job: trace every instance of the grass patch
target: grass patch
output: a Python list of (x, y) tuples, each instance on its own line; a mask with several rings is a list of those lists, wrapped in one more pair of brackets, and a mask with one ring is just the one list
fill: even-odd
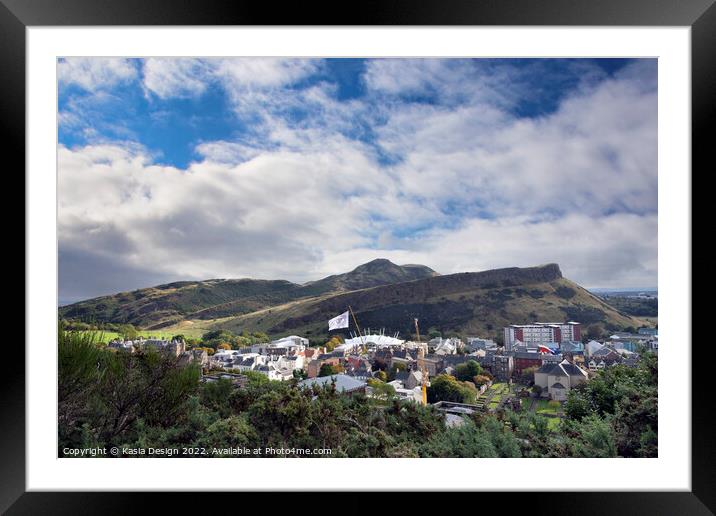
[(560, 403), (558, 401), (548, 400), (538, 400), (535, 413), (542, 415), (557, 415), (561, 407)]
[[(94, 334), (95, 336), (96, 342), (107, 343), (121, 337), (119, 333), (111, 331), (92, 330), (78, 332), (82, 334)], [(145, 338), (170, 340), (173, 336), (179, 334), (176, 332), (172, 332), (157, 330), (139, 330), (138, 333)]]

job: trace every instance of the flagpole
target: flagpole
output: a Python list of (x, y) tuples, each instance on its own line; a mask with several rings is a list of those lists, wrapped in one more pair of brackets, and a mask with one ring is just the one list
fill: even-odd
[(355, 315), (350, 305), (348, 305), (348, 307), (360, 336), (363, 347), (365, 350), (365, 344), (362, 333), (356, 319)]

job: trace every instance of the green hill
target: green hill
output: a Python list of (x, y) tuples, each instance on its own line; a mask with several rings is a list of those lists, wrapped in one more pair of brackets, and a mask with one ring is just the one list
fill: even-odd
[(223, 328), (235, 331), (260, 331), (277, 336), (295, 333), (321, 339), (327, 335), (327, 321), (351, 306), (362, 326), (410, 335), (413, 330), (413, 318), (417, 317), (426, 332), (433, 329), (446, 333), (500, 337), (502, 326), (545, 320), (577, 320), (585, 326), (598, 325), (604, 330), (611, 331), (648, 324), (642, 319), (622, 312), (563, 276), (557, 264), (525, 268), (508, 268), (485, 271), (440, 275), (428, 267), (417, 265), (397, 265), (387, 260), (374, 260), (349, 272), (301, 285), (282, 280), (224, 279), (173, 283), (89, 300), (60, 308), (60, 315), (66, 319), (93, 322), (129, 323), (148, 329), (180, 330), (189, 326), (207, 329)]
[(587, 327), (593, 323), (610, 330), (643, 325), (644, 321), (619, 312), (600, 299), (570, 280), (563, 278), (556, 263), (538, 267), (498, 269), (484, 272), (452, 274), (301, 300), (220, 321), (216, 326), (236, 331), (247, 329), (278, 335), (293, 333), (314, 337), (327, 335), (327, 320), (351, 306), (363, 328), (384, 328), (389, 333), (398, 331), (405, 336), (413, 333), (413, 318), (417, 317), (425, 330), (434, 328), (444, 333), (455, 333), (498, 337), (505, 325), (533, 322), (537, 320), (577, 320)]
[(264, 308), (283, 304), (294, 300), (318, 296), (323, 294), (347, 291), (435, 276), (436, 272), (427, 267), (419, 265), (400, 266), (382, 258), (362, 265), (347, 273), (330, 276), (320, 280), (302, 285), (283, 280), (217, 279), (202, 281), (183, 281), (96, 298), (61, 307), (58, 312), (62, 318), (87, 322), (131, 323), (139, 327), (156, 328), (173, 324), (186, 319), (208, 320), (250, 313)]

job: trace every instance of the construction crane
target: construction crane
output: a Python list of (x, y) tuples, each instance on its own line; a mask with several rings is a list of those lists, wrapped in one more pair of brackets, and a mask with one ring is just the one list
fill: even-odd
[[(428, 374), (426, 369), (424, 359), (421, 364), (421, 380), (422, 402), (423, 405), (427, 405), (427, 386), (429, 386), (428, 378)], [(420, 335), (418, 323), (418, 319), (414, 317), (414, 322), (416, 331), (417, 341), (420, 346)], [(422, 354), (422, 358), (424, 358), (424, 352), (422, 348), (423, 347), (419, 347), (418, 356)]]

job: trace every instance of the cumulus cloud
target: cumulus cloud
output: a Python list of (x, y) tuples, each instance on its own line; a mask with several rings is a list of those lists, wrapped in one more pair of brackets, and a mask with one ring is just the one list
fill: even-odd
[(111, 87), (123, 82), (127, 82), (135, 78), (138, 70), (132, 60), (122, 58), (68, 57), (59, 59), (57, 64), (58, 80), (61, 85), (76, 85), (88, 91), (93, 92), (100, 89)]
[(380, 143), (389, 153), (402, 157), (396, 169), (403, 181), (402, 190), (411, 195), (450, 201), (491, 216), (549, 212), (566, 213), (577, 210), (592, 215), (615, 211), (652, 212), (656, 210), (657, 188), (657, 97), (655, 89), (646, 89), (642, 79), (634, 80), (625, 72), (625, 77), (606, 80), (566, 98), (554, 113), (536, 118), (520, 118), (489, 105), (470, 103), (453, 108), (430, 104), (410, 104), (391, 108), (387, 123), (377, 129)]
[(210, 86), (218, 82), (222, 84), (230, 95), (238, 101), (241, 94), (268, 88), (278, 88), (292, 84), (316, 72), (320, 67), (320, 60), (285, 58), (224, 58), (206, 59), (184, 58), (149, 58), (144, 60), (143, 69), (143, 83), (146, 89), (161, 98), (178, 97), (187, 97), (200, 95)]
[(161, 98), (176, 97), (189, 97), (202, 94), (208, 86), (212, 69), (207, 63), (199, 59), (187, 58), (149, 58), (144, 60), (142, 69), (143, 77), (143, 83), (146, 89)]
[(514, 110), (536, 68), (512, 67), (499, 63), (477, 64), (462, 60), (369, 60), (363, 79), (368, 91), (364, 97), (339, 101), (335, 84), (320, 78), (300, 87), (291, 87), (322, 70), (322, 61), (269, 59), (195, 60), (145, 60), (141, 84), (158, 99), (202, 95), (208, 87), (224, 89), (238, 118), (257, 122), (242, 137), (196, 142), (197, 160), (183, 168), (157, 165), (152, 152), (139, 144), (113, 143), (58, 148), (60, 262), (60, 289), (66, 296), (79, 298), (173, 280), (224, 277), (282, 278), (302, 282), (345, 271), (373, 258), (384, 257), (399, 263), (423, 263), (443, 273), (559, 262), (565, 275), (587, 286), (655, 286), (657, 274), (656, 75), (654, 61), (634, 63), (610, 77), (588, 66), (549, 112), (526, 118)]
[(332, 272), (349, 270), (355, 264), (386, 256), (397, 263), (425, 263), (444, 273), (487, 270), (494, 268), (516, 266), (524, 267), (555, 262), (561, 265), (563, 274), (571, 279), (588, 286), (654, 286), (657, 269), (657, 241), (653, 237), (657, 231), (657, 216), (628, 214), (621, 213), (595, 218), (580, 214), (573, 214), (560, 218), (537, 220), (521, 217), (490, 220), (482, 219), (471, 219), (455, 230), (438, 230), (425, 235), (419, 240), (405, 243), (402, 249), (377, 250), (368, 248), (340, 251), (333, 255)]
[(362, 203), (352, 202), (346, 195), (379, 197), (380, 173), (351, 142), (346, 142), (340, 160), (327, 151), (303, 155), (279, 150), (235, 166), (213, 161), (197, 162), (186, 170), (153, 165), (144, 153), (120, 147), (97, 146), (73, 150), (60, 147), (59, 240), (76, 251), (83, 249), (93, 254), (122, 255), (128, 265), (139, 267), (149, 264), (160, 274), (194, 278), (251, 276), (272, 277), (277, 274), (295, 278), (299, 269), (309, 270), (327, 249), (368, 245), (368, 240), (360, 234), (370, 228), (362, 221), (370, 208)]

